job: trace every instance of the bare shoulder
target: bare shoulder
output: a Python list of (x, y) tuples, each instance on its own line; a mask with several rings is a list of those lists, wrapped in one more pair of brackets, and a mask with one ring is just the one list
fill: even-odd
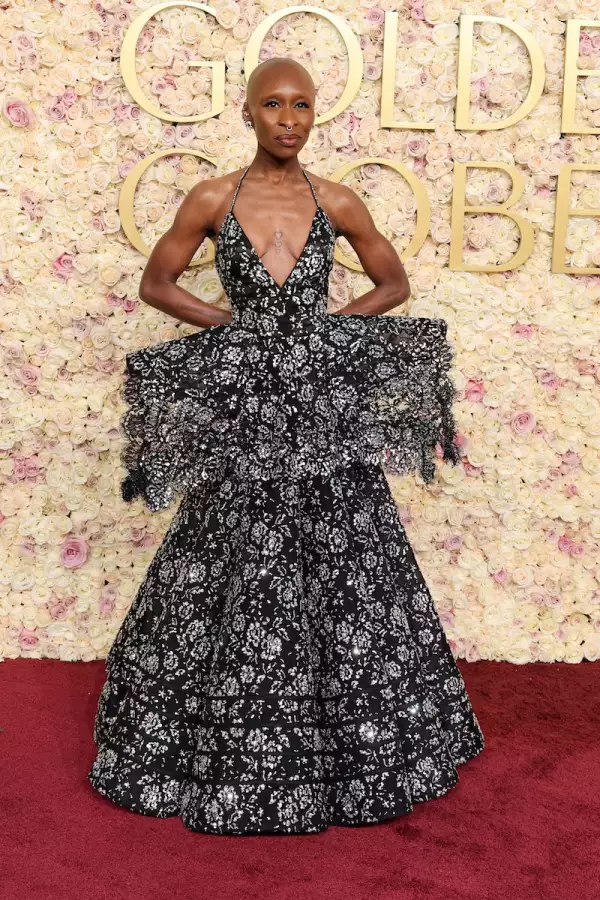
[(191, 188), (181, 205), (180, 212), (182, 218), (195, 223), (206, 230), (209, 235), (213, 235), (218, 231), (227, 208), (232, 198), (235, 187), (239, 178), (243, 172), (243, 168), (221, 176), (209, 177), (198, 182)]
[(353, 190), (347, 186), (307, 172), (314, 186), (321, 204), (338, 232), (342, 234), (348, 230), (348, 223), (352, 221), (354, 217), (359, 216), (364, 212), (368, 214), (365, 204)]

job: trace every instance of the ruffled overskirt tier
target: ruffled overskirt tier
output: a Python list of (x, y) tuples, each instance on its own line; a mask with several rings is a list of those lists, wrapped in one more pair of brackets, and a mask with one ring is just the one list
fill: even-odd
[(418, 471), (426, 483), (435, 475), (435, 454), (455, 464), (460, 460), (452, 408), (455, 392), (450, 373), (453, 357), (445, 320), (381, 315), (326, 315), (283, 327), (249, 329), (230, 322), (127, 354), (124, 397), (128, 407), (121, 424), (127, 441), (122, 458), (128, 473), (121, 487), (125, 501), (141, 495), (152, 511), (167, 507), (178, 494), (199, 483), (235, 471), (240, 478), (265, 479), (280, 475), (299, 478), (309, 474), (329, 474), (354, 462), (380, 465), (393, 475)]

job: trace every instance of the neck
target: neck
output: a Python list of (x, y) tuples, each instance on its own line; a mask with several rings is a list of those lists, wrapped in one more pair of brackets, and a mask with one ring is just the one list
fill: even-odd
[(255, 175), (271, 182), (277, 184), (288, 178), (293, 179), (297, 175), (301, 174), (302, 169), (297, 156), (290, 157), (286, 159), (280, 159), (274, 156), (259, 145), (253, 161), (248, 168)]

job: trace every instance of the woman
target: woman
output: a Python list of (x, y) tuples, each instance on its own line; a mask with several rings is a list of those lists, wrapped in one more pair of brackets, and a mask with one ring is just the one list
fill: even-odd
[[(159, 240), (144, 271), (139, 294), (148, 303), (204, 330), (127, 355), (124, 500), (140, 495), (151, 510), (163, 509), (181, 492), (183, 499), (111, 648), (94, 731), (98, 752), (89, 776), (97, 791), (135, 812), (162, 817), (179, 816), (191, 830), (227, 834), (317, 832), (329, 826), (372, 823), (409, 812), (417, 802), (441, 796), (458, 782), (457, 767), (483, 750), (483, 736), (426, 585), (401, 524), (384, 473), (419, 470), (426, 481), (433, 479), (436, 446), (447, 461), (459, 462), (452, 411), (451, 353), (443, 320), (383, 316), (410, 296), (406, 273), (391, 244), (380, 235), (363, 203), (348, 188), (305, 173), (296, 158), (313, 126), (315, 89), (306, 69), (291, 60), (275, 58), (255, 68), (249, 80), (243, 115), (259, 140), (255, 159), (245, 171), (199, 183), (186, 197), (169, 232)], [(325, 311), (336, 236), (346, 236), (376, 287), (332, 316)], [(206, 236), (216, 236), (215, 266), (231, 302), (231, 314), (201, 302), (175, 283)]]

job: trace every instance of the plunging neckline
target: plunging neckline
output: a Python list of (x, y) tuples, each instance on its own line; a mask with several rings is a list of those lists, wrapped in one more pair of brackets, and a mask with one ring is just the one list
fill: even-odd
[(292, 269), (282, 284), (280, 285), (266, 267), (257, 251), (233, 211), (232, 209), (229, 214), (236, 224), (247, 245), (249, 250), (254, 256), (264, 272), (270, 280), (277, 288), (279, 292), (283, 291), (295, 272), (303, 258), (308, 248), (312, 235), (316, 219), (321, 207), (317, 206), (311, 222), (305, 243)]
[(335, 230), (329, 216), (321, 206), (319, 202), (313, 185), (305, 171), (301, 169), (302, 173), (309, 185), (316, 207), (303, 248), (292, 269), (282, 284), (280, 285), (266, 267), (256, 249), (235, 214), (234, 207), (241, 184), (250, 168), (248, 165), (243, 173), (236, 186), (230, 207), (219, 229), (217, 239), (220, 240), (225, 222), (228, 218), (233, 219), (251, 255), (253, 255), (266, 276), (279, 293), (284, 290), (294, 275), (308, 250), (319, 213), (324, 215), (334, 236)]

